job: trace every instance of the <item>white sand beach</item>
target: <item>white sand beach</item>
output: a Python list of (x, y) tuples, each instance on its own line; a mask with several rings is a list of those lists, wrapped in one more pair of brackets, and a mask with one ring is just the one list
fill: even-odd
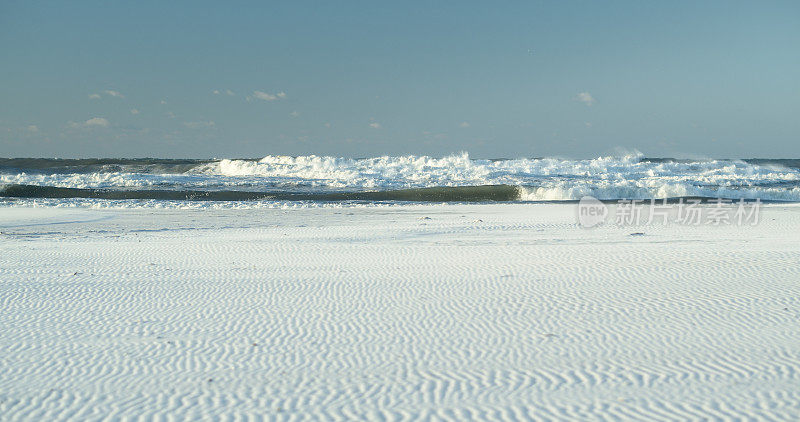
[(117, 209), (2, 207), (0, 218), (0, 420), (89, 420), (140, 416), (146, 419), (391, 420), (415, 419), (568, 420), (800, 419), (800, 206), (767, 205), (757, 226), (660, 226), (580, 228), (575, 221), (575, 204), (499, 204), (244, 210)]

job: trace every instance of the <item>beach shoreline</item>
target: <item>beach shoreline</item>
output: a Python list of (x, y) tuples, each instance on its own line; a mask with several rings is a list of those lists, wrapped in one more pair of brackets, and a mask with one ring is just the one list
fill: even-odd
[(292, 209), (104, 209), (12, 206), (0, 208), (0, 327), (0, 414), (11, 419), (96, 419), (127, 416), (193, 418), (267, 416), (274, 419), (563, 419), (629, 418), (638, 419), (748, 418), (782, 420), (800, 419), (800, 344), (797, 340), (800, 297), (800, 206), (765, 204), (758, 225), (604, 225), (587, 230), (576, 223), (576, 204), (458, 204)]

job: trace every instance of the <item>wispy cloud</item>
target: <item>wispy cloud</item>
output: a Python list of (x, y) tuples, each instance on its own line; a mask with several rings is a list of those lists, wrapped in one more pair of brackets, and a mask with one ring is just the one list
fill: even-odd
[(103, 92), (107, 95), (113, 97), (122, 98), (126, 98), (120, 92), (113, 90), (104, 90)]
[(443, 140), (448, 138), (448, 137), (447, 133), (435, 133), (428, 131), (423, 131), (422, 134), (425, 139), (430, 140)]
[(253, 92), (253, 96), (254, 98), (266, 101), (274, 101), (278, 99), (278, 97), (274, 95), (260, 91), (255, 91)]
[(224, 94), (230, 96), (235, 96), (235, 93), (229, 89), (225, 89), (227, 90), (214, 90), (211, 92), (215, 95), (220, 95)]
[(130, 110), (130, 113), (134, 115), (136, 115), (140, 114), (140, 111), (138, 109), (134, 108)]
[(469, 122), (463, 121), (465, 122), (460, 123), (459, 126), (459, 127), (464, 128), (469, 128), (471, 126)]
[(87, 120), (83, 122), (73, 122), (71, 121), (67, 123), (67, 127), (75, 129), (80, 128), (87, 128), (106, 127), (110, 126), (110, 122), (105, 118), (99, 117), (95, 117)]
[(99, 117), (94, 117), (84, 122), (84, 125), (90, 127), (107, 127), (111, 124), (110, 123), (107, 119)]
[(299, 116), (301, 114), (297, 111), (292, 111), (290, 114), (291, 117), (295, 118)]
[(192, 122), (186, 122), (182, 123), (188, 128), (193, 129), (210, 128), (215, 126), (215, 122), (211, 121), (194, 121)]
[(592, 106), (596, 101), (590, 93), (586, 92), (582, 92), (578, 94), (577, 94), (576, 98), (577, 100), (582, 102), (588, 106)]
[(377, 122), (373, 122), (369, 124), (369, 127), (376, 129), (378, 129), (382, 128), (381, 124)]
[(273, 101), (286, 98), (286, 93), (282, 92), (279, 92), (275, 94), (271, 94), (263, 91), (255, 90), (252, 94), (252, 98), (253, 98), (265, 101)]
[(38, 126), (34, 125), (28, 125), (26, 129), (28, 132), (35, 133), (39, 131), (39, 130)]
[(103, 93), (93, 93), (88, 95), (89, 100), (90, 99), (99, 99), (103, 96), (100, 94), (104, 94), (107, 96), (119, 98), (125, 98), (123, 94), (122, 95), (119, 91), (111, 90), (105, 90), (101, 92)]

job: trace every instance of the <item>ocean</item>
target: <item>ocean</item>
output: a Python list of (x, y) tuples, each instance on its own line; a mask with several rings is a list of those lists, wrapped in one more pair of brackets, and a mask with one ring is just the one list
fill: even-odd
[(800, 159), (714, 159), (692, 160), (647, 157), (637, 154), (580, 160), (551, 158), (473, 159), (466, 152), (443, 157), (413, 156), (387, 156), (367, 158), (347, 158), (324, 156), (268, 156), (258, 159), (88, 159), (0, 158), (0, 204), (10, 206), (37, 203), (60, 206), (185, 207), (236, 207), (311, 206), (349, 204), (385, 204), (427, 202), (524, 202), (575, 201), (587, 195), (606, 201), (625, 199), (646, 199), (713, 198), (800, 202)]

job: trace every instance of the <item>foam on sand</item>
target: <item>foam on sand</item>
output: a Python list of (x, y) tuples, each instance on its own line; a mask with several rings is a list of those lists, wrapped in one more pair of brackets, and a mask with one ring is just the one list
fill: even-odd
[(95, 419), (133, 415), (187, 419), (265, 415), (275, 419), (415, 419), (419, 418), (516, 420), (533, 419), (722, 419), (797, 420), (800, 416), (800, 346), (797, 333), (800, 314), (800, 207), (771, 205), (764, 208), (761, 223), (754, 227), (667, 226), (578, 228), (572, 204), (497, 204), (363, 208), (148, 210), (0, 207), (0, 415), (11, 420)]

